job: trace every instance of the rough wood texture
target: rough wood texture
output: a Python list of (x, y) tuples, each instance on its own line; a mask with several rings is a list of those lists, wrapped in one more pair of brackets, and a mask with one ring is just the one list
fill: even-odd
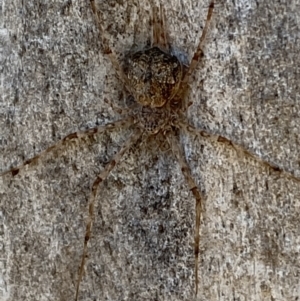
[[(5, 1), (1, 12), (0, 49), (1, 82), (0, 135), (0, 171), (20, 163), (69, 133), (97, 123), (101, 124), (118, 118), (104, 98), (122, 105), (120, 98), (122, 90), (109, 61), (103, 54), (96, 25), (88, 1), (54, 1), (53, 2)], [(274, 163), (300, 177), (299, 149), (300, 145), (299, 53), (300, 1), (274, 1), (270, 2), (241, 1), (217, 1), (202, 64), (195, 73), (190, 99), (193, 103), (189, 110), (189, 117), (195, 126), (203, 125), (243, 145), (261, 158)], [(300, 245), (299, 233), (300, 183), (270, 170), (261, 163), (236, 152), (229, 146), (203, 138), (184, 136), (182, 140), (193, 174), (206, 196), (201, 227), (199, 300), (295, 300), (299, 297)], [(81, 286), (80, 300), (191, 300), (194, 292), (193, 244), (194, 226), (194, 200), (174, 159), (168, 151), (157, 153), (154, 146), (149, 150), (142, 146), (130, 151), (106, 182), (99, 194), (86, 274)], [(14, 178), (7, 176), (0, 179), (1, 229), (1, 263), (0, 300), (73, 300), (87, 215), (87, 200), (93, 180), (128, 136), (125, 130), (76, 143), (47, 157)], [(142, 46), (149, 31), (147, 22), (150, 9), (148, 1), (114, 1), (103, 6), (107, 36), (120, 56), (133, 45), (134, 20), (139, 20), (136, 41)], [(173, 1), (169, 4), (164, 3), (174, 47), (187, 52), (189, 60), (195, 49), (206, 14), (209, 1)]]

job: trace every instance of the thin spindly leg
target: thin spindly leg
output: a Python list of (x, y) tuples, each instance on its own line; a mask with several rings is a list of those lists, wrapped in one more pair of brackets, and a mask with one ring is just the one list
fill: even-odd
[(129, 118), (116, 121), (117, 122), (110, 123), (103, 126), (99, 126), (89, 129), (72, 133), (66, 136), (65, 137), (32, 158), (28, 159), (20, 165), (16, 167), (10, 169), (0, 174), (1, 177), (7, 174), (11, 173), (12, 176), (16, 176), (22, 168), (26, 166), (37, 162), (41, 157), (54, 150), (64, 146), (67, 143), (72, 140), (84, 138), (84, 137), (94, 135), (98, 133), (102, 133), (106, 131), (110, 131), (119, 128), (125, 128), (133, 124), (133, 118), (129, 116)]
[(200, 40), (195, 53), (194, 54), (189, 67), (182, 81), (182, 86), (185, 87), (186, 87), (187, 83), (188, 82), (196, 67), (198, 62), (202, 55), (202, 49), (205, 39), (208, 29), (211, 18), (213, 13), (214, 5), (214, 1), (211, 1), (209, 7), (208, 11), (207, 16)]
[(152, 2), (152, 9), (153, 7), (152, 14), (152, 46), (158, 46), (167, 52), (169, 49), (168, 35), (167, 33), (165, 21), (165, 14), (163, 6), (160, 4), (159, 10), (153, 1)]
[(75, 301), (78, 301), (79, 288), (81, 280), (83, 276), (85, 263), (87, 255), (87, 251), (88, 241), (90, 240), (91, 236), (92, 225), (94, 220), (94, 208), (97, 192), (100, 184), (107, 178), (111, 171), (120, 161), (126, 151), (140, 138), (142, 134), (140, 130), (136, 129), (120, 150), (105, 167), (103, 171), (100, 174), (95, 180), (92, 185), (91, 192), (89, 200), (89, 212), (88, 219), (86, 225), (86, 231), (84, 241), (83, 252), (79, 271), (79, 275), (77, 283), (76, 290)]
[(203, 198), (200, 191), (195, 182), (191, 174), (191, 171), (187, 163), (181, 146), (179, 142), (175, 137), (173, 133), (168, 136), (168, 140), (171, 146), (172, 150), (178, 161), (180, 165), (183, 174), (190, 190), (193, 194), (195, 198), (196, 223), (195, 224), (194, 245), (195, 267), (195, 284), (196, 296), (198, 292), (198, 285), (199, 281), (198, 272), (199, 252), (200, 238), (200, 224), (202, 208), (202, 200)]
[(114, 68), (124, 85), (126, 84), (126, 80), (124, 76), (116, 54), (115, 53), (111, 48), (104, 29), (103, 25), (103, 21), (101, 17), (101, 13), (97, 8), (96, 1), (94, 0), (90, 0), (92, 10), (96, 20), (100, 32), (102, 44), (103, 44), (104, 52), (109, 58)]
[(238, 152), (242, 153), (246, 156), (248, 156), (254, 159), (275, 172), (280, 173), (291, 179), (296, 180), (294, 181), (300, 182), (300, 178), (296, 176), (291, 172), (285, 170), (274, 163), (269, 162), (265, 161), (258, 156), (252, 153), (251, 153), (242, 146), (239, 145), (232, 142), (232, 141), (225, 137), (217, 134), (211, 133), (206, 129), (202, 129), (196, 128), (191, 125), (186, 121), (182, 120), (178, 120), (176, 126), (181, 129), (187, 133), (191, 133), (196, 135), (199, 136), (206, 137), (210, 139), (218, 142), (223, 143), (233, 148)]
[(105, 97), (104, 102), (110, 106), (107, 107), (111, 107), (113, 111), (122, 116), (129, 116), (133, 111), (135, 107), (136, 109), (136, 105), (135, 103), (132, 105), (128, 107), (121, 107), (116, 104), (112, 101), (106, 98)]

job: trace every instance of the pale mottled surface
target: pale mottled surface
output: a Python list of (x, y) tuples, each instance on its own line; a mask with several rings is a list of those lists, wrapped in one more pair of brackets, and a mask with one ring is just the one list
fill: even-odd
[[(1, 2), (0, 33), (1, 102), (0, 107), (0, 170), (5, 170), (42, 150), (67, 134), (81, 128), (114, 120), (118, 117), (104, 101), (105, 97), (117, 102), (122, 90), (107, 58), (102, 55), (98, 32), (87, 1), (5, 1)], [(257, 5), (257, 1), (217, 1), (202, 68), (198, 68), (192, 87), (189, 117), (193, 125), (203, 125), (240, 143), (261, 157), (300, 176), (299, 148), (300, 144), (299, 48), (300, 42), (300, 0), (263, 2)], [(236, 153), (233, 149), (209, 140), (183, 136), (182, 141), (195, 179), (205, 193), (205, 211), (201, 227), (199, 300), (297, 300), (300, 295), (300, 239), (299, 235), (300, 183), (267, 169), (259, 162)], [(194, 199), (187, 189), (177, 163), (169, 152), (156, 154), (143, 146), (132, 150), (112, 173), (100, 192), (86, 275), (82, 283), (80, 300), (191, 300), (194, 291), (193, 266)], [(89, 188), (96, 174), (116, 151), (128, 133), (121, 131), (76, 144), (47, 157), (14, 178), (7, 176), (0, 180), (1, 217), (2, 221), (0, 300), (73, 300), (85, 229)], [(104, 6), (109, 39), (119, 54), (132, 47), (135, 20), (146, 19), (144, 24), (139, 21), (137, 40), (141, 45), (146, 42), (149, 2), (113, 0)], [(165, 4), (173, 45), (188, 52), (189, 59), (197, 44), (209, 1), (202, 1), (198, 6), (191, 1), (172, 0), (172, 4)]]

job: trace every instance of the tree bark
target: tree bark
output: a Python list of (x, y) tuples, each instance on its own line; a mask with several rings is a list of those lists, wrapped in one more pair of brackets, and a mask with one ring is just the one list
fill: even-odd
[[(194, 178), (204, 195), (200, 237), (199, 292), (196, 300), (295, 300), (300, 294), (299, 284), (300, 270), (299, 237), (300, 179), (299, 149), (300, 145), (299, 53), (300, 1), (223, 1), (215, 1), (215, 8), (202, 60), (190, 83), (188, 118), (193, 126), (204, 127), (229, 139), (256, 155), (258, 159), (253, 159), (228, 144), (184, 134), (179, 137)], [(0, 169), (4, 171), (37, 154), (68, 134), (78, 130), (119, 119), (105, 99), (124, 107), (122, 95), (123, 88), (102, 48), (99, 33), (88, 1), (16, 1), (4, 1), (0, 34), (1, 86), (0, 143)], [(80, 300), (192, 300), (194, 296), (194, 247), (195, 201), (185, 182), (177, 161), (170, 151), (145, 143), (132, 147), (101, 187), (98, 195), (85, 275), (80, 286)], [(0, 194), (2, 226), (0, 300), (73, 300), (82, 252), (90, 188), (96, 176), (129, 136), (129, 130), (121, 130), (70, 143), (63, 148), (44, 157), (36, 164), (27, 167), (14, 177), (7, 175), (0, 178)], [(141, 47), (145, 46), (149, 37), (149, 19), (151, 12), (148, 1), (115, 1), (103, 2), (104, 25), (112, 47), (121, 59), (135, 42)], [(164, 4), (171, 42), (176, 52), (184, 51), (189, 61), (197, 46), (210, 1), (173, 1)], [(286, 172), (280, 173), (267, 167), (261, 160), (274, 164)]]

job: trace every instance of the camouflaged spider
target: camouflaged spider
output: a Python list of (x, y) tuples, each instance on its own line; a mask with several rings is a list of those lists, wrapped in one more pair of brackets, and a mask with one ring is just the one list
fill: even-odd
[[(118, 59), (105, 36), (105, 30), (101, 24), (101, 14), (98, 10), (94, 0), (90, 0), (91, 7), (100, 30), (104, 52), (109, 58), (127, 92), (132, 96), (136, 102), (135, 107), (130, 110), (125, 118), (115, 122), (83, 131), (70, 134), (38, 155), (24, 162), (21, 166), (10, 169), (1, 175), (10, 173), (14, 176), (19, 173), (20, 168), (36, 161), (44, 154), (67, 143), (68, 141), (118, 128), (133, 127), (133, 133), (92, 184), (91, 193), (89, 201), (89, 217), (87, 222), (81, 263), (77, 283), (75, 300), (78, 300), (80, 283), (83, 276), (87, 253), (87, 247), (91, 236), (95, 202), (99, 186), (108, 176), (110, 172), (119, 162), (126, 151), (142, 137), (151, 136), (158, 139), (162, 136), (169, 145), (178, 161), (189, 188), (193, 194), (196, 201), (196, 216), (194, 246), (195, 258), (195, 290), (197, 295), (199, 279), (198, 274), (200, 231), (201, 203), (203, 199), (201, 192), (192, 176), (176, 134), (177, 130), (188, 134), (192, 133), (213, 138), (232, 145), (230, 141), (221, 136), (215, 137), (210, 133), (201, 129), (196, 129), (187, 122), (183, 103), (189, 91), (188, 84), (202, 54), (202, 49), (214, 8), (214, 1), (210, 2), (204, 27), (197, 47), (189, 66), (184, 66), (180, 59), (171, 53), (165, 21), (165, 17), (162, 5), (159, 9), (153, 4), (152, 36), (151, 45), (144, 49), (127, 55), (124, 62), (120, 64)], [(279, 170), (276, 166), (264, 163), (270, 167)]]
[(190, 127), (185, 119), (180, 105), (187, 91), (189, 78), (193, 72), (202, 53), (202, 48), (214, 8), (214, 0), (210, 3), (204, 28), (196, 51), (188, 68), (184, 70), (183, 64), (176, 56), (171, 54), (166, 28), (164, 11), (161, 5), (159, 11), (153, 4), (153, 13), (152, 38), (150, 46), (142, 50), (128, 54), (122, 67), (105, 37), (105, 31), (101, 24), (101, 14), (97, 9), (95, 1), (91, 0), (91, 6), (100, 29), (104, 48), (125, 88), (133, 97), (136, 102), (136, 106), (132, 111), (128, 119), (119, 121), (104, 128), (120, 126), (125, 127), (134, 125), (134, 130), (131, 136), (121, 149), (107, 165), (101, 174), (97, 177), (92, 186), (91, 196), (89, 204), (89, 219), (87, 223), (82, 260), (80, 268), (75, 300), (78, 298), (79, 288), (84, 269), (85, 261), (87, 254), (87, 244), (90, 238), (94, 212), (94, 204), (99, 184), (106, 179), (109, 173), (120, 160), (125, 152), (143, 135), (163, 135), (166, 139), (177, 158), (188, 185), (196, 200), (196, 220), (194, 248), (195, 252), (195, 281), (196, 295), (198, 290), (198, 278), (199, 238), (201, 207), (201, 193), (192, 177), (191, 173), (174, 133), (175, 128), (186, 130)]

